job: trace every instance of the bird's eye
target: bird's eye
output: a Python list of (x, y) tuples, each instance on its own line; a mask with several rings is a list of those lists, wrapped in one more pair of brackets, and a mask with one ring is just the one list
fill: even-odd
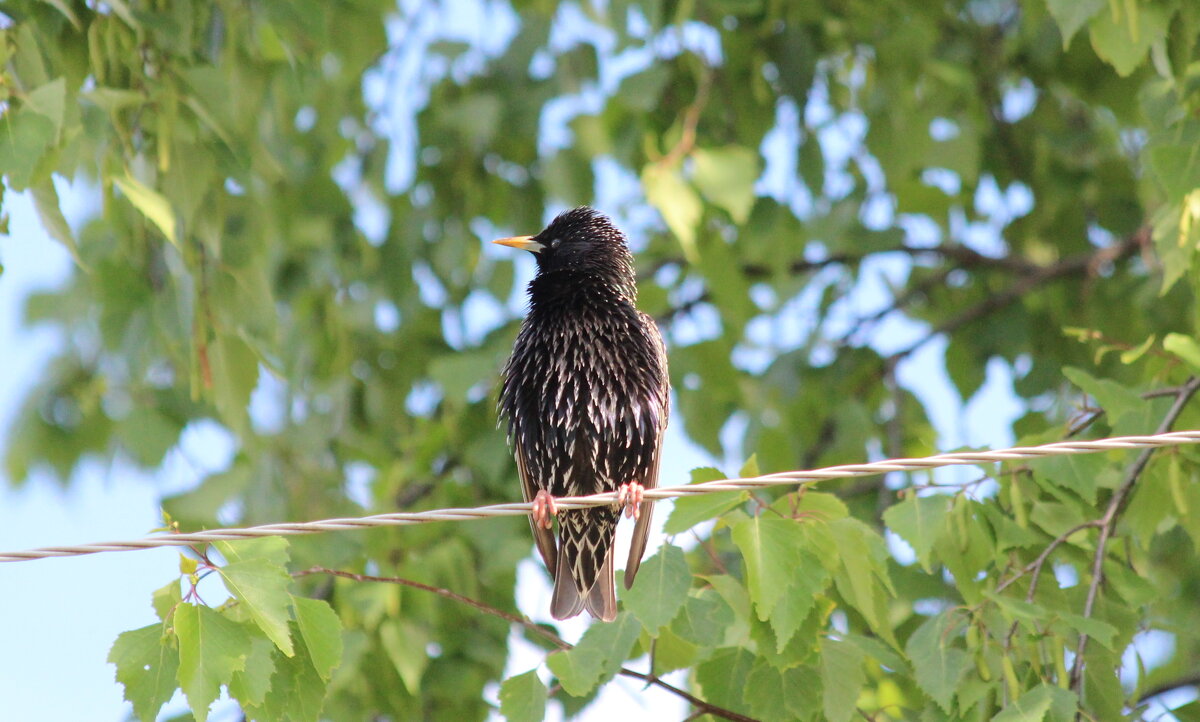
[(556, 249), (561, 243), (561, 238), (555, 238), (549, 243), (551, 250)]

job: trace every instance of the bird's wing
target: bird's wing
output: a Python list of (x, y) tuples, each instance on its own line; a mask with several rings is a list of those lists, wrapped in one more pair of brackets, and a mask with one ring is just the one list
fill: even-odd
[[(639, 480), (644, 489), (657, 488), (663, 438), (669, 415), (669, 395), (670, 385), (668, 372), (666, 348), (656, 324), (652, 317), (641, 312), (640, 320), (647, 333), (655, 340), (658, 386), (655, 400), (659, 406), (659, 418), (652, 442), (652, 449), (645, 475)], [(646, 501), (641, 504), (633, 534), (629, 555), (623, 577), (625, 589), (631, 588), (644, 554), (653, 515), (654, 502)]]
[[(536, 546), (545, 563), (547, 569), (553, 577), (556, 573), (557, 549), (552, 529), (547, 529), (537, 525), (532, 515), (529, 515), (529, 521)], [(529, 473), (522, 444), (518, 437), (514, 442), (516, 460), (520, 479), (523, 499), (527, 503), (532, 501), (540, 488)]]

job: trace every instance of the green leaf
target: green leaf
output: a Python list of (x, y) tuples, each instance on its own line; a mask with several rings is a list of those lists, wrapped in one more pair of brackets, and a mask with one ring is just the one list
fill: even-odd
[(835, 574), (835, 581), (839, 590), (849, 603), (859, 611), (875, 631), (886, 638), (890, 631), (885, 624), (885, 611), (886, 593), (877, 578), (887, 573), (883, 559), (882, 540), (866, 525), (852, 517), (832, 522), (827, 526), (836, 543), (843, 572)]
[(848, 642), (823, 637), (820, 642), (821, 681), (823, 689), (823, 706), (825, 718), (831, 722), (844, 722), (853, 716), (858, 698), (866, 679), (863, 663), (865, 655), (858, 647)]
[(792, 575), (791, 582), (786, 586), (783, 595), (770, 614), (770, 622), (776, 636), (776, 653), (780, 654), (811, 613), (816, 600), (816, 596), (825, 590), (831, 579), (830, 573), (810, 551), (804, 549), (800, 568)]
[(654, 164), (646, 166), (642, 173), (642, 183), (648, 202), (660, 212), (667, 226), (679, 241), (686, 258), (694, 264), (699, 259), (696, 248), (697, 230), (703, 211), (699, 197), (694, 189), (683, 180), (677, 168), (667, 168)]
[(34, 174), (42, 157), (54, 140), (55, 134), (54, 124), (44, 116), (28, 108), (23, 108), (15, 112), (6, 112), (0, 120), (0, 170), (13, 190), (20, 191), (30, 186), (35, 181)]
[(566, 692), (575, 697), (587, 695), (597, 686), (611, 679), (619, 670), (640, 634), (641, 626), (633, 616), (626, 612), (621, 612), (613, 622), (606, 624), (592, 624), (576, 646), (570, 650), (555, 653), (547, 657), (546, 663)]
[[(746, 677), (745, 690), (745, 699), (756, 718), (765, 722), (786, 722), (794, 718), (788, 704), (787, 699), (796, 694), (797, 690), (790, 688), (782, 671), (769, 663), (759, 659)], [(805, 694), (811, 694), (814, 690), (806, 689)]]
[(500, 713), (510, 722), (539, 722), (544, 718), (547, 690), (534, 669), (507, 679), (501, 684), (499, 693)]
[(61, 132), (64, 118), (64, 112), (66, 105), (66, 83), (65, 78), (59, 77), (34, 89), (27, 94), (26, 99), (27, 107), (49, 119), (54, 125), (56, 132)]
[(713, 589), (693, 590), (685, 603), (683, 609), (672, 622), (672, 630), (681, 638), (702, 647), (716, 647), (724, 642), (727, 630), (734, 622), (734, 612)]
[(1110, 651), (1117, 652), (1113, 645), (1119, 631), (1113, 625), (1098, 619), (1085, 617), (1075, 614), (1059, 612), (1057, 615), (1068, 627), (1081, 634), (1085, 634)]
[(950, 609), (926, 620), (911, 636), (906, 644), (905, 651), (914, 668), (914, 676), (918, 686), (948, 714), (959, 682), (969, 665), (967, 653), (950, 645), (954, 638), (950, 633), (955, 624), (954, 618), (955, 612)]
[(179, 246), (178, 223), (175, 213), (167, 199), (157, 191), (145, 185), (130, 175), (122, 177), (114, 177), (113, 180), (133, 206), (157, 226), (166, 238), (174, 245)]
[(691, 155), (694, 164), (693, 180), (700, 191), (710, 202), (727, 211), (737, 225), (745, 224), (755, 200), (754, 186), (760, 172), (760, 157), (756, 151), (741, 145), (729, 145), (720, 148), (710, 149), (696, 148)]
[(1176, 333), (1168, 333), (1163, 340), (1163, 346), (1165, 350), (1182, 360), (1190, 366), (1194, 372), (1200, 372), (1200, 344), (1192, 337)]
[(81, 258), (75, 236), (61, 210), (59, 198), (52, 180), (49, 178), (33, 185), (30, 189), (38, 216), (43, 227), (51, 237), (63, 244), (69, 251), (76, 264), (86, 271), (90, 270)]
[(1106, 379), (1097, 379), (1077, 368), (1065, 367), (1062, 372), (1070, 381), (1086, 393), (1092, 396), (1108, 416), (1109, 425), (1116, 427), (1118, 423), (1139, 423), (1140, 418), (1145, 416), (1148, 406), (1138, 393), (1114, 381)]
[(342, 625), (338, 616), (326, 600), (292, 597), (297, 623), (315, 669), (324, 680), (328, 681), (333, 671), (341, 661), (343, 649), (341, 633)]
[(1047, 712), (1055, 705), (1055, 701), (1065, 695), (1070, 717), (1075, 712), (1074, 695), (1070, 692), (1056, 686), (1043, 684), (1022, 694), (1018, 699), (1010, 701), (1001, 711), (991, 718), (993, 722), (1042, 722)]
[(547, 666), (567, 694), (578, 697), (589, 694), (599, 683), (603, 668), (604, 657), (601, 651), (590, 647), (583, 650), (577, 648), (553, 653), (546, 658)]
[(176, 606), (180, 603), (182, 598), (179, 579), (174, 579), (162, 587), (154, 591), (152, 597), (152, 605), (157, 615), (161, 621), (166, 621)]
[(292, 598), (288, 591), (292, 579), (284, 568), (260, 558), (234, 562), (218, 568), (225, 585), (244, 607), (258, 627), (268, 636), (285, 655), (292, 656), (294, 649), (288, 630), (289, 614)]
[(275, 652), (275, 672), (272, 676), (269, 690), (260, 708), (256, 709), (250, 716), (257, 719), (282, 720), (289, 722), (318, 722), (326, 694), (326, 684), (314, 667), (305, 647), (301, 646), (293, 657), (287, 657)]
[(426, 650), (429, 641), (427, 635), (420, 627), (409, 621), (390, 618), (380, 624), (379, 633), (384, 650), (396, 670), (409, 693), (415, 696), (420, 694), (421, 680), (430, 660)]
[(229, 694), (236, 699), (244, 706), (251, 707), (262, 705), (271, 688), (271, 681), (277, 666), (275, 660), (277, 647), (268, 638), (255, 636), (250, 639), (252, 649), (246, 658), (245, 669), (235, 672), (228, 685)]
[(1162, 40), (1166, 34), (1168, 17), (1164, 9), (1156, 5), (1137, 2), (1125, 2), (1120, 6), (1125, 9), (1118, 21), (1113, 12), (1100, 12), (1090, 23), (1090, 36), (1092, 46), (1098, 56), (1110, 64), (1121, 77), (1129, 76), (1141, 65), (1152, 45)]
[(656, 636), (660, 628), (672, 621), (687, 598), (692, 577), (683, 551), (678, 547), (666, 543), (655, 555), (643, 562), (633, 587), (623, 593), (622, 600), (626, 608), (641, 621), (651, 636)]
[(124, 698), (133, 705), (134, 715), (145, 722), (153, 722), (163, 704), (170, 700), (177, 686), (176, 677), (179, 664), (179, 653), (171, 643), (163, 638), (163, 624), (158, 623), (119, 634), (110, 651), (106, 661), (117, 666), (116, 679), (124, 688)]
[(800, 547), (799, 524), (793, 520), (755, 517), (733, 525), (731, 529), (733, 540), (741, 552), (746, 563), (746, 585), (760, 620), (766, 621), (777, 604), (793, 575), (801, 568), (802, 558)]
[(750, 672), (755, 665), (755, 656), (742, 647), (722, 649), (696, 668), (696, 678), (701, 687), (701, 697), (712, 704), (737, 711), (746, 709), (744, 697)]
[(702, 522), (718, 516), (748, 500), (747, 492), (731, 491), (729, 492), (719, 492), (680, 497), (674, 500), (674, 507), (664, 526), (664, 532), (669, 535), (682, 533)]
[(258, 382), (259, 365), (257, 356), (243, 340), (233, 335), (220, 334), (210, 348), (214, 378), (214, 401), (223, 421), (235, 430), (244, 430), (248, 422), (247, 407), (252, 393)]
[(1047, 6), (1051, 15), (1059, 27), (1063, 40), (1063, 50), (1067, 50), (1075, 33), (1106, 5), (1106, 0), (1047, 0)]
[(179, 646), (178, 680), (197, 722), (205, 722), (212, 702), (217, 699), (221, 685), (228, 684), (235, 673), (245, 669), (246, 658), (250, 655), (252, 635), (247, 633), (251, 628), (228, 619), (221, 614), (205, 606), (183, 603), (177, 607), (173, 620)]
[(943, 527), (948, 511), (947, 497), (940, 495), (919, 497), (910, 492), (903, 501), (888, 508), (883, 514), (883, 518), (888, 527), (912, 546), (922, 566), (926, 572), (932, 573), (932, 553), (934, 544)]

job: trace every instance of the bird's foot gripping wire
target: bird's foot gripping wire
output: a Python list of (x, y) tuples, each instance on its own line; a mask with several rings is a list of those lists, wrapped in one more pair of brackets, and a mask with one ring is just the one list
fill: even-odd
[(618, 509), (624, 507), (625, 517), (637, 519), (640, 515), (640, 506), (643, 500), (644, 488), (640, 483), (632, 482), (620, 486), (618, 493), (617, 505)]
[(553, 522), (553, 518), (557, 513), (557, 508), (553, 497), (547, 490), (539, 490), (532, 503), (533, 507), (531, 512), (535, 526), (551, 530)]

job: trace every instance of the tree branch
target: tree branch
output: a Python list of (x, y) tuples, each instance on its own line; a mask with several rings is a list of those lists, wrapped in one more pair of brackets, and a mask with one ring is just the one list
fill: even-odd
[[(292, 572), (293, 578), (319, 574), (335, 576), (362, 582), (375, 582), (396, 584), (429, 592), (469, 606), (481, 612), (521, 626), (545, 639), (564, 651), (572, 649), (574, 645), (567, 642), (551, 630), (534, 622), (527, 617), (511, 613), (446, 589), (399, 577), (386, 577), (358, 574), (316, 566), (304, 570)], [(757, 722), (754, 719), (703, 700), (661, 679), (653, 673), (644, 673), (622, 667), (618, 673), (625, 676), (641, 680), (665, 690), (687, 701), (700, 712), (736, 722)]]
[[(1082, 617), (1088, 618), (1092, 616), (1100, 585), (1103, 579), (1103, 564), (1105, 560), (1107, 544), (1113, 534), (1118, 517), (1134, 485), (1153, 455), (1153, 449), (1144, 449), (1128, 470), (1124, 479), (1111, 498), (1104, 514), (1099, 521), (1100, 532), (1092, 562), (1092, 577), (1088, 589)], [(1200, 387), (1200, 377), (1193, 376), (1180, 387), (1172, 406), (1155, 433), (1164, 433), (1170, 430), (1188, 402)], [(1070, 689), (1077, 694), (1081, 693), (1085, 653), (1089, 637), (1081, 632), (1070, 676)]]
[(1149, 227), (1144, 227), (1117, 244), (1067, 258), (1048, 266), (1037, 266), (1036, 270), (1019, 279), (1003, 291), (989, 295), (980, 302), (941, 323), (920, 339), (908, 347), (889, 356), (887, 362), (893, 364), (912, 354), (931, 340), (943, 334), (951, 334), (964, 326), (987, 316), (1010, 305), (1031, 291), (1049, 282), (1085, 271), (1092, 271), (1103, 264), (1117, 261), (1131, 254), (1146, 243), (1150, 237)]

